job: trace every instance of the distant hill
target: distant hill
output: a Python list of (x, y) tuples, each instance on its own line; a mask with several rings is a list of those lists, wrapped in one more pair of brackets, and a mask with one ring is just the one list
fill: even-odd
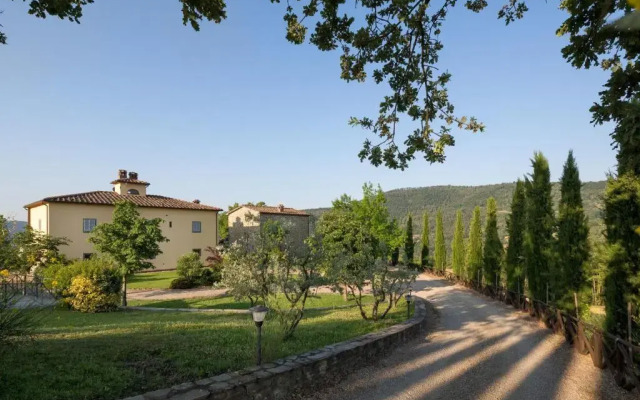
[(12, 235), (22, 231), (26, 228), (28, 222), (24, 221), (14, 221), (12, 220), (7, 223), (10, 235)]
[[(481, 206), (483, 218), (488, 197), (493, 196), (496, 200), (498, 207), (498, 224), (500, 235), (503, 239), (506, 235), (506, 217), (510, 212), (511, 199), (515, 188), (515, 183), (503, 183), (501, 184), (474, 186), (438, 186), (415, 188), (396, 189), (385, 192), (390, 213), (392, 217), (397, 219), (403, 229), (406, 224), (406, 219), (409, 212), (413, 217), (413, 231), (415, 235), (420, 235), (422, 228), (422, 214), (425, 210), (429, 212), (431, 236), (430, 243), (432, 248), (434, 244), (436, 210), (442, 208), (445, 237), (448, 252), (450, 252), (450, 246), (453, 236), (456, 210), (462, 209), (465, 228), (465, 235), (468, 235), (468, 229), (472, 211), (475, 206)], [(602, 204), (601, 199), (605, 189), (606, 181), (588, 182), (583, 184), (582, 193), (585, 211), (589, 219), (591, 234), (598, 236), (602, 235), (603, 225), (600, 215)], [(552, 192), (556, 214), (559, 198), (559, 185), (554, 182)], [(327, 207), (305, 210), (316, 218), (329, 209)]]

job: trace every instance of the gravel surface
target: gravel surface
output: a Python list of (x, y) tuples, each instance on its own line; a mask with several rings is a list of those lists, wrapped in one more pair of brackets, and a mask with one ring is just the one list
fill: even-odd
[(429, 334), (399, 348), (378, 363), (348, 376), (335, 386), (311, 396), (308, 400), (360, 399), (365, 400), (386, 399), (545, 399), (638, 399), (638, 391), (627, 392), (617, 387), (610, 372), (593, 367), (590, 357), (578, 354), (567, 344), (562, 336), (553, 334), (540, 323), (504, 304), (476, 294), (470, 290), (434, 276), (423, 274), (415, 284), (416, 294), (430, 301), (439, 316)]

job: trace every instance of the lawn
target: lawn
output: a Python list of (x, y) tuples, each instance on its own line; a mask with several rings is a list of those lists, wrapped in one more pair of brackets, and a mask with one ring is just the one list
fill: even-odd
[(168, 289), (171, 281), (178, 277), (177, 273), (174, 269), (173, 271), (163, 271), (139, 273), (132, 276), (127, 283), (127, 289)]
[[(134, 306), (152, 307), (165, 308), (187, 308), (210, 309), (247, 309), (251, 306), (249, 300), (243, 300), (236, 302), (233, 297), (227, 296), (223, 297), (178, 299), (172, 300), (129, 300), (127, 305)], [(355, 305), (355, 301), (351, 298), (346, 302), (340, 294), (322, 294), (321, 295), (311, 296), (306, 300), (306, 308), (312, 308), (333, 307), (349, 305)], [(372, 296), (364, 296), (365, 302), (371, 301)], [(285, 302), (283, 296), (281, 301)]]
[[(29, 399), (112, 399), (124, 397), (249, 366), (254, 363), (255, 327), (249, 315), (214, 315), (197, 313), (128, 311), (99, 314), (85, 314), (63, 310), (55, 310), (47, 313), (33, 341), (0, 349), (0, 399), (14, 400)], [(297, 330), (294, 338), (287, 341), (280, 341), (275, 319), (267, 319), (264, 328), (264, 359), (268, 361), (349, 339), (394, 324), (406, 318), (405, 303), (400, 303), (386, 319), (375, 323), (362, 320), (357, 308), (322, 311), (308, 311)]]

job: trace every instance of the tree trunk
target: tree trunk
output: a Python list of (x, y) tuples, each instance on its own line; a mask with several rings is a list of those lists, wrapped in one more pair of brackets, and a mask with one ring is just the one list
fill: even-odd
[(343, 296), (344, 301), (347, 302), (348, 300), (348, 287), (345, 283), (344, 285), (344, 289)]
[(126, 284), (127, 280), (127, 276), (126, 273), (123, 277), (122, 290), (122, 306), (125, 307), (127, 306), (127, 288)]

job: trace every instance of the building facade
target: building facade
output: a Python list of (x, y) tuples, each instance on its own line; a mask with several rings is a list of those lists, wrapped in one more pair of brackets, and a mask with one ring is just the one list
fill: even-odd
[(136, 205), (141, 216), (148, 219), (162, 218), (161, 227), (163, 234), (170, 241), (160, 244), (162, 253), (151, 261), (158, 270), (172, 269), (176, 267), (177, 260), (181, 255), (193, 251), (199, 253), (203, 262), (207, 256), (204, 251), (208, 246), (214, 247), (217, 243), (217, 219), (220, 208), (205, 205), (196, 200), (192, 202), (162, 196), (146, 194), (149, 183), (139, 180), (137, 173), (119, 169), (118, 178), (110, 183), (114, 185), (112, 191), (98, 191), (49, 197), (25, 206), (28, 216), (28, 225), (34, 230), (57, 237), (67, 237), (70, 241), (69, 245), (60, 247), (61, 252), (71, 259), (89, 258), (96, 251), (88, 241), (91, 231), (99, 224), (111, 221), (115, 203), (119, 201), (130, 201)]
[(251, 237), (259, 233), (261, 227), (268, 221), (274, 221), (280, 223), (285, 229), (287, 233), (286, 239), (289, 246), (293, 249), (301, 251), (304, 247), (304, 241), (310, 234), (310, 215), (303, 211), (285, 207), (280, 205), (274, 207), (268, 206), (243, 205), (229, 211), (228, 218), (229, 242), (233, 243), (244, 237)]

